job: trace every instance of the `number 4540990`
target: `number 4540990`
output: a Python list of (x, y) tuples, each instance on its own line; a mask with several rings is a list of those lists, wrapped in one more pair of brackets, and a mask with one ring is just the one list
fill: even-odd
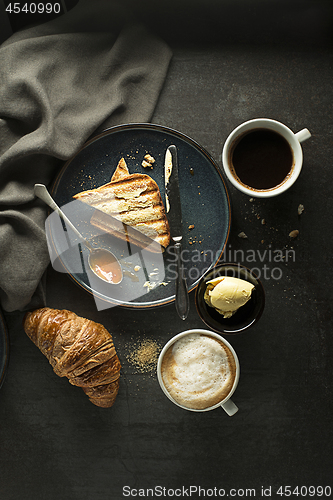
[(308, 498), (309, 497), (330, 497), (332, 492), (331, 487), (329, 486), (300, 486), (302, 487), (297, 486), (295, 487), (287, 486), (281, 487), (277, 490), (276, 494), (282, 497), (297, 496)]
[(19, 2), (12, 2), (6, 7), (6, 11), (11, 14), (18, 14), (22, 13), (29, 14), (44, 14), (42, 13), (50, 14), (52, 13), (59, 14), (61, 10), (61, 6), (60, 3), (53, 3), (49, 2), (45, 3), (39, 2), (33, 3), (35, 2), (27, 2), (22, 4)]

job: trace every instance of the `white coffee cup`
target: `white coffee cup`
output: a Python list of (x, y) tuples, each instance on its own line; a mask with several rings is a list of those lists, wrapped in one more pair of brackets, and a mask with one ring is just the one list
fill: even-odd
[[(167, 342), (160, 353), (157, 365), (157, 375), (160, 386), (165, 395), (176, 405), (186, 410), (197, 412), (209, 411), (217, 408), (221, 406), (230, 417), (238, 411), (238, 407), (234, 404), (232, 400), (230, 399), (237, 387), (240, 375), (240, 364), (236, 353), (232, 346), (222, 337), (216, 333), (207, 330), (199, 329), (195, 329), (182, 332), (176, 335)], [(216, 339), (222, 343), (228, 348), (234, 359), (236, 370), (234, 381), (231, 389), (225, 398), (216, 404), (202, 409), (195, 409), (184, 406), (177, 402), (169, 393), (163, 381), (162, 374), (162, 363), (164, 356), (170, 347), (180, 339), (193, 334), (204, 335)]]
[[(244, 193), (252, 197), (258, 197), (265, 198), (275, 196), (284, 192), (292, 186), (297, 179), (301, 171), (303, 162), (303, 153), (300, 143), (311, 137), (309, 130), (305, 128), (295, 134), (285, 125), (275, 120), (263, 118), (249, 120), (243, 123), (234, 129), (228, 137), (224, 145), (222, 153), (222, 162), (225, 174), (230, 182), (238, 189)], [(276, 186), (268, 189), (256, 189), (243, 184), (235, 175), (231, 164), (230, 153), (236, 142), (242, 136), (247, 133), (257, 129), (263, 129), (275, 131), (287, 140), (291, 149), (293, 156), (293, 163), (290, 172), (283, 182)]]

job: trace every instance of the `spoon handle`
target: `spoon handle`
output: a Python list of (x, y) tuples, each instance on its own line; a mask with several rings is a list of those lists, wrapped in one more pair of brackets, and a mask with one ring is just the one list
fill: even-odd
[(45, 185), (41, 184), (35, 184), (34, 188), (34, 192), (35, 196), (39, 198), (43, 201), (62, 218), (65, 222), (82, 241), (90, 248), (91, 248), (90, 244), (89, 244), (77, 229), (67, 217), (63, 211), (59, 207), (53, 199), (49, 193)]

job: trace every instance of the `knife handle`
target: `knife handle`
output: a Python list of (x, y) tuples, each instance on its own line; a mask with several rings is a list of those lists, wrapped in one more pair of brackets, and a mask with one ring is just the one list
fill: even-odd
[(180, 242), (177, 242), (174, 247), (177, 260), (177, 269), (176, 290), (175, 303), (177, 312), (181, 319), (185, 320), (187, 318), (189, 311), (189, 298), (187, 284), (186, 279), (184, 275), (182, 261), (181, 253), (182, 247)]

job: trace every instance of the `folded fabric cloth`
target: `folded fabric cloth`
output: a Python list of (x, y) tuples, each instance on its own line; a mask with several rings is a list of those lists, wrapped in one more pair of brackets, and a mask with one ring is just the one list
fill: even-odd
[(46, 302), (41, 280), (49, 262), (44, 226), (47, 211), (41, 202), (34, 199), (33, 188), (35, 183), (49, 184), (65, 160), (74, 155), (93, 133), (117, 124), (150, 121), (163, 84), (171, 57), (171, 51), (165, 43), (136, 22), (125, 20), (126, 16), (109, 0), (82, 0), (66, 14), (43, 25), (32, 27), (14, 35), (0, 47), (0, 302), (5, 311), (24, 310)]

